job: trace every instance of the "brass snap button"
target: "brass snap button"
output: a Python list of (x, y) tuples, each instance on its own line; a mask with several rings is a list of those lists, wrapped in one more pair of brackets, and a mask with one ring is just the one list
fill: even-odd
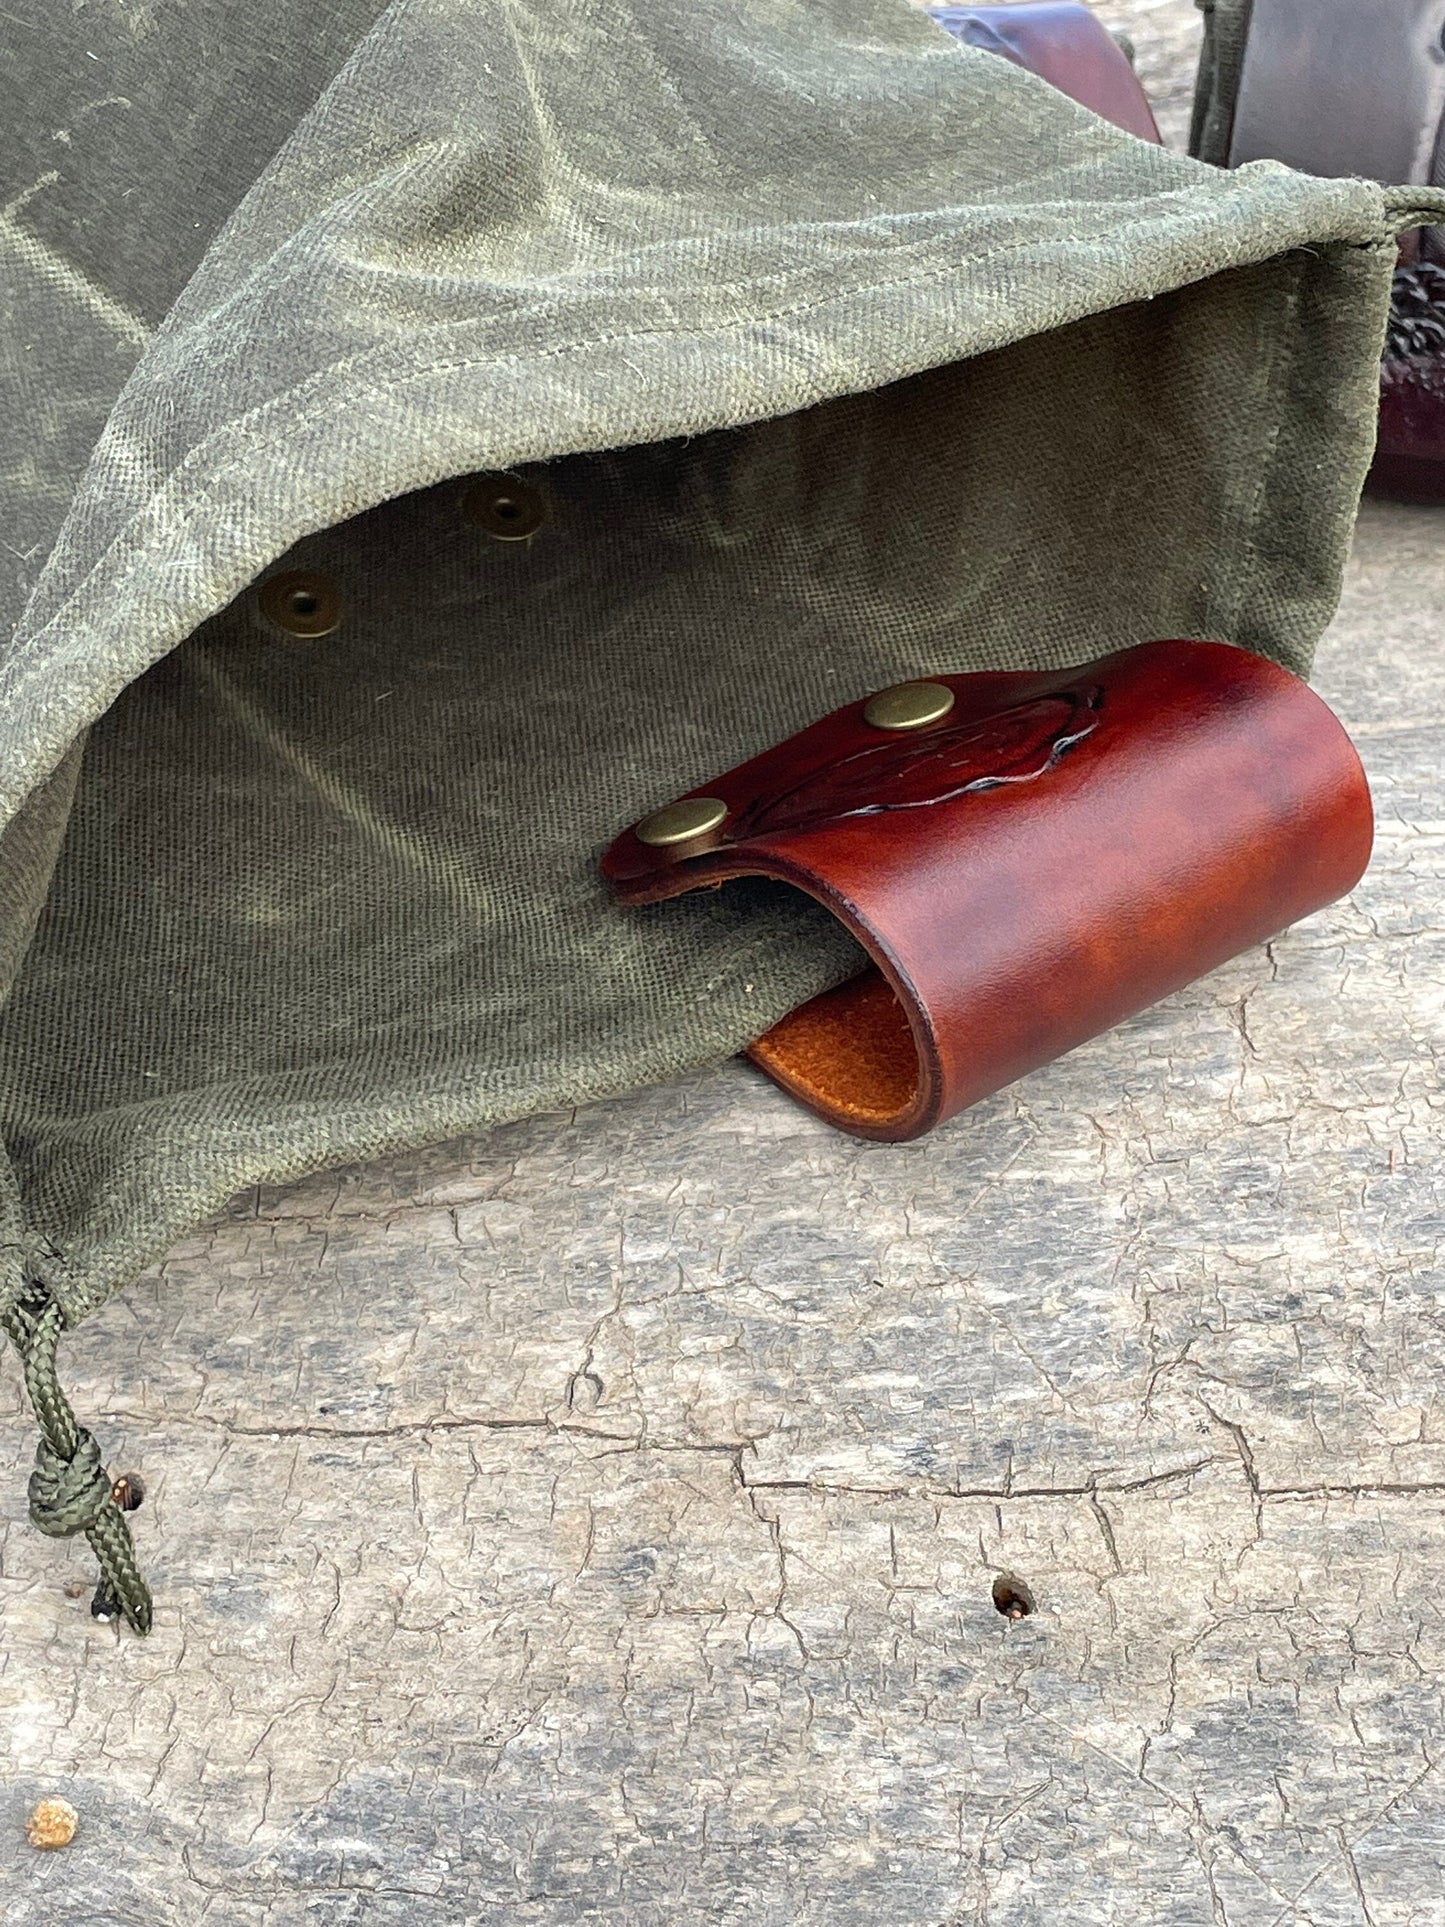
[(868, 702), (863, 711), (863, 720), (874, 727), (887, 730), (908, 730), (920, 728), (939, 720), (950, 712), (955, 702), (954, 692), (942, 683), (920, 681), (900, 684), (878, 693)]
[(716, 830), (724, 823), (728, 814), (727, 805), (718, 798), (692, 797), (669, 804), (640, 821), (634, 828), (634, 834), (640, 842), (653, 847), (668, 847), (687, 842)]
[(505, 541), (522, 541), (535, 534), (547, 518), (546, 502), (540, 490), (517, 477), (503, 474), (474, 478), (463, 497), (463, 510), (470, 520), (494, 539)]
[(260, 585), (258, 599), (261, 612), (267, 619), (290, 634), (301, 637), (320, 637), (331, 633), (339, 626), (342, 610), (341, 598), (335, 583), (323, 574), (305, 571), (287, 571), (269, 578)]

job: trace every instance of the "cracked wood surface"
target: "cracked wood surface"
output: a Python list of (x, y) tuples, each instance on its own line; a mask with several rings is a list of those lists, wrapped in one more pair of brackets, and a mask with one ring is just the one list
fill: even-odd
[[(85, 1549), (39, 1540), (22, 1518), (31, 1437), (11, 1367), (0, 1374), (0, 1919), (9, 1927), (571, 1927), (873, 1927), (1441, 1927), (1445, 1922), (1445, 1317), (1438, 1308), (1445, 833), (1439, 807), (1445, 524), (1434, 512), (1370, 504), (1318, 680), (1360, 740), (1380, 810), (1376, 862), (1354, 897), (908, 1148), (832, 1136), (742, 1065), (613, 1104), (242, 1199), (74, 1338), (67, 1375), (112, 1460), (149, 1482), (135, 1525), (160, 1601), (148, 1643), (91, 1622)], [(47, 1856), (25, 1846), (24, 1814), (46, 1792), (79, 1808), (76, 1844)], [(1101, 7), (1112, 23), (1186, 36), (1183, 0)], [(1026, 1582), (1039, 1611), (1010, 1623), (990, 1599), (1000, 1573)]]

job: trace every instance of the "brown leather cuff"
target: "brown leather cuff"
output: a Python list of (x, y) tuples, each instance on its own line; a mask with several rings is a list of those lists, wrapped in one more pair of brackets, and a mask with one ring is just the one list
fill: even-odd
[(602, 871), (622, 901), (646, 904), (748, 873), (781, 879), (823, 902), (866, 948), (875, 968), (793, 1012), (751, 1047), (753, 1058), (796, 1097), (842, 1128), (874, 1139), (907, 1140), (1345, 893), (1365, 870), (1373, 820), (1366, 779), (1345, 731), (1319, 696), (1278, 665), (1228, 644), (1161, 640), (1068, 671), (942, 676), (846, 706), (620, 835), (603, 856)]

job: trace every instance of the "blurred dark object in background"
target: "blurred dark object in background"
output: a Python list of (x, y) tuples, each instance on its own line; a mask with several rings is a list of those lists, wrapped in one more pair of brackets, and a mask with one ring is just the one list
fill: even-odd
[(1154, 115), (1123, 46), (1110, 35), (1082, 0), (1014, 0), (1014, 4), (934, 6), (926, 10), (958, 40), (1000, 55), (1039, 75), (1059, 90), (1130, 133), (1159, 145), (1161, 139)]
[[(1206, 24), (1191, 132), (1191, 153), (1220, 167), (1269, 158), (1323, 177), (1358, 175), (1384, 182), (1445, 187), (1445, 0), (1198, 0)], [(1404, 237), (1382, 367), (1379, 440), (1368, 483), (1374, 491), (1418, 500), (1445, 501), (1445, 228), (1423, 228)], [(926, 10), (957, 39), (1014, 61), (1112, 122), (1146, 140), (1161, 140), (1154, 116), (1125, 50), (1081, 0), (1013, 0), (1013, 4), (936, 6)]]
[[(1225, 167), (1271, 158), (1320, 176), (1363, 176), (1384, 182), (1445, 187), (1445, 0), (1198, 0), (1206, 20), (1190, 147), (1196, 157)], [(1424, 227), (1404, 238), (1382, 371), (1380, 433), (1370, 484), (1378, 493), (1445, 501), (1445, 229)]]

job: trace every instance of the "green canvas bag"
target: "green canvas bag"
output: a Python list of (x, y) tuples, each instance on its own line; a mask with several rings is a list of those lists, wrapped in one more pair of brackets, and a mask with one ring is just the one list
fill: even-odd
[[(1225, 638), (1303, 672), (1334, 604), (1370, 438), (1396, 231), (1441, 203), (1262, 164), (1227, 174), (1140, 142), (894, 0), (362, 0), (322, 10), (198, 3), (160, 16), (28, 7), (4, 128), (6, 629), (0, 673), (0, 1196), (6, 1225), (0, 1307), (41, 1427), (30, 1515), (45, 1533), (85, 1532), (102, 1563), (102, 1600), (143, 1631), (152, 1608), (96, 1445), (57, 1383), (58, 1340), (235, 1190), (611, 1094), (724, 1057), (857, 966), (854, 944), (816, 905), (782, 887), (747, 884), (643, 911), (619, 907), (598, 880), (597, 853), (637, 815), (868, 690), (929, 671), (1064, 666), (1151, 636)], [(497, 474), (547, 518), (528, 541), (501, 527)]]

